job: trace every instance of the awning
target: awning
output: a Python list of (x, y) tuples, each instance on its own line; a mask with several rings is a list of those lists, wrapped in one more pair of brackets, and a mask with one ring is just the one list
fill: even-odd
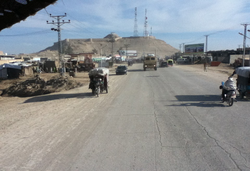
[(10, 27), (14, 24), (26, 19), (28, 17), (32, 15), (35, 15), (37, 12), (51, 4), (55, 3), (58, 0), (1, 0), (0, 3), (0, 31), (6, 28)]

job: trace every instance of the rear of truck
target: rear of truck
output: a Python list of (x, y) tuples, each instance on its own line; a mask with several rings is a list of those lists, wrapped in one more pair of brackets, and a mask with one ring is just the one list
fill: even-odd
[(144, 59), (143, 67), (145, 72), (147, 68), (154, 68), (152, 69), (157, 70), (157, 58), (153, 55), (147, 55)]

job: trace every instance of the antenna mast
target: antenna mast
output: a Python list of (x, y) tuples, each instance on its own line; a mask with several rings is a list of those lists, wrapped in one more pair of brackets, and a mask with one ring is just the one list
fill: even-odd
[(147, 9), (145, 9), (145, 17), (144, 30), (144, 37), (148, 37), (147, 24)]
[(137, 21), (137, 7), (135, 7), (135, 15), (134, 28), (134, 36), (137, 37), (138, 37), (138, 32), (137, 28), (138, 30)]

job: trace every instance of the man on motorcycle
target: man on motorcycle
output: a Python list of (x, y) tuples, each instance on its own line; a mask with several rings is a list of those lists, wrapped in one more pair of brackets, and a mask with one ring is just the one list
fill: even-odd
[(230, 77), (232, 76), (228, 77), (228, 79), (224, 84), (222, 90), (222, 95), (221, 96), (222, 98), (221, 99), (223, 103), (225, 100), (225, 93), (226, 95), (229, 91), (236, 90), (236, 86), (234, 82), (232, 77)]

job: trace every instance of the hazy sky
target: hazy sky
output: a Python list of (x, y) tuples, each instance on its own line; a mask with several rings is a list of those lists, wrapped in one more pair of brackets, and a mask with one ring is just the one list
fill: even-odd
[[(102, 38), (112, 32), (114, 32), (122, 37), (134, 36), (135, 7), (137, 7), (137, 21), (138, 35), (143, 37), (145, 17), (145, 9), (147, 9), (148, 26), (147, 29), (150, 34), (152, 27), (152, 35), (159, 39), (163, 40), (175, 48), (180, 49), (180, 44), (187, 44), (206, 43), (205, 35), (208, 35), (208, 50), (218, 50), (235, 49), (243, 46), (243, 36), (238, 33), (243, 33), (244, 28), (241, 24), (250, 23), (250, 0), (142, 0), (58, 0), (56, 4), (51, 5), (23, 21), (1, 31), (0, 34), (0, 51), (10, 54), (27, 53), (37, 52), (53, 45), (58, 39), (57, 32), (50, 30), (55, 25), (47, 24), (46, 20), (51, 21), (56, 19), (50, 17), (49, 14), (56, 15), (62, 15), (67, 12), (67, 16), (63, 18), (66, 21), (70, 20), (70, 23), (62, 25), (62, 40), (67, 38), (71, 39), (78, 38)], [(246, 46), (250, 45), (250, 40), (247, 38)], [(247, 28), (250, 29), (250, 24)]]

